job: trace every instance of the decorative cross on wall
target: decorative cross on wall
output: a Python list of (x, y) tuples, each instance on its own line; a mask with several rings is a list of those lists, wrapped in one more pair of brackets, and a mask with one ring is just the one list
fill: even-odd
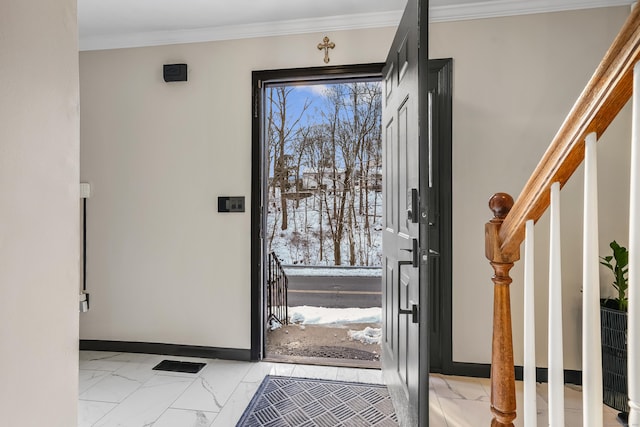
[(335, 43), (331, 42), (328, 36), (323, 37), (323, 43), (319, 43), (317, 47), (319, 51), (324, 49), (324, 60), (325, 64), (330, 62), (329, 53), (328, 49), (334, 49), (335, 47)]

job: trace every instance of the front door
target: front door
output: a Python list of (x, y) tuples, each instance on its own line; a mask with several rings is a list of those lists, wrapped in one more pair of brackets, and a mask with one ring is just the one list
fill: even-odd
[(384, 184), (383, 273), (383, 364), (385, 378), (394, 402), (401, 426), (428, 426), (428, 336), (427, 313), (429, 253), (428, 242), (428, 182), (429, 173), (428, 150), (429, 108), (427, 84), (427, 28), (428, 1), (409, 0), (388, 56), (383, 74), (383, 180)]

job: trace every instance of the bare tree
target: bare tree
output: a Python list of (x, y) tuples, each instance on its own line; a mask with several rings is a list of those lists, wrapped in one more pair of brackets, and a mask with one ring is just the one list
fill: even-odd
[[(332, 239), (335, 265), (342, 265), (342, 250), (341, 246), (344, 233), (346, 201), (345, 195), (349, 188), (351, 179), (350, 175), (351, 171), (344, 167), (344, 157), (339, 157), (340, 151), (340, 132), (345, 108), (344, 99), (346, 92), (346, 86), (342, 84), (331, 85), (327, 92), (327, 109), (323, 115), (325, 119), (328, 132), (329, 145), (331, 150), (332, 161), (331, 180), (331, 187), (328, 192), (324, 192), (324, 200), (327, 207), (327, 216), (330, 234)], [(328, 193), (332, 196), (329, 202)]]
[(283, 86), (268, 88), (269, 110), (268, 116), (270, 117), (268, 133), (270, 140), (268, 145), (270, 149), (273, 149), (273, 185), (279, 187), (280, 195), (281, 214), (282, 218), (281, 229), (285, 231), (288, 227), (288, 215), (287, 200), (285, 194), (289, 188), (290, 156), (287, 151), (290, 142), (305, 112), (310, 107), (310, 101), (307, 99), (296, 118), (292, 118), (287, 115), (287, 100), (294, 88)]
[[(314, 204), (314, 210), (317, 209), (318, 214), (318, 223), (319, 257), (318, 261), (322, 263), (325, 259), (324, 244), (325, 237), (323, 225), (325, 217), (324, 212), (325, 202), (325, 198), (327, 187), (325, 182), (325, 178), (327, 171), (331, 164), (331, 154), (327, 141), (325, 126), (321, 125), (310, 125), (307, 137), (307, 149), (305, 152), (305, 165), (309, 171), (309, 178), (314, 194), (313, 198)], [(314, 203), (317, 201), (317, 208)]]
[[(269, 111), (266, 117), (270, 150), (268, 163), (274, 169), (270, 188), (273, 195), (278, 194), (277, 207), (269, 205), (279, 217), (270, 222), (272, 238), (279, 238), (274, 231), (278, 223), (282, 231), (292, 226), (294, 230), (286, 234), (288, 251), (295, 262), (364, 265), (381, 262), (372, 245), (372, 228), (378, 216), (380, 162), (381, 156), (381, 92), (379, 83), (358, 83), (332, 84), (325, 89), (323, 108), (313, 117), (307, 114), (308, 102), (292, 118), (289, 97), (294, 87), (277, 87), (271, 89)], [(317, 252), (310, 250), (311, 235), (320, 242)], [(309, 223), (309, 212), (313, 213), (318, 222)], [(288, 204), (288, 200), (295, 200), (295, 204)]]
[[(345, 227), (344, 221), (347, 220), (346, 228), (349, 246), (349, 264), (354, 265), (357, 261), (355, 236), (354, 229), (360, 228), (355, 214), (356, 190), (354, 175), (359, 166), (359, 186), (358, 184), (360, 210), (366, 199), (363, 195), (362, 191), (368, 191), (361, 178), (363, 173), (368, 176), (368, 172), (361, 172), (371, 166), (364, 161), (364, 153), (372, 133), (380, 132), (380, 94), (379, 85), (373, 85), (369, 83), (355, 83), (335, 85), (329, 98), (334, 110), (339, 112), (333, 116), (334, 121), (329, 126), (333, 131), (332, 137), (336, 148), (333, 158), (339, 158), (341, 162), (340, 185), (343, 193), (339, 196), (337, 192), (334, 201), (334, 218), (335, 222), (333, 229), (334, 245), (340, 245)], [(336, 263), (338, 265), (340, 252), (334, 248), (336, 255)], [(365, 214), (366, 227), (370, 226)], [(368, 205), (363, 211), (368, 212)]]

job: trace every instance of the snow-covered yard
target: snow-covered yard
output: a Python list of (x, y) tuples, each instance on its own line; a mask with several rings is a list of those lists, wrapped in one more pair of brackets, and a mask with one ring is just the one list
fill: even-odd
[(301, 266), (284, 265), (283, 268), (287, 276), (322, 277), (381, 277), (381, 267), (362, 267), (328, 266)]
[(289, 307), (290, 323), (309, 324), (354, 323), (381, 323), (381, 308), (377, 307), (369, 308), (332, 308), (305, 306), (299, 307)]
[[(310, 325), (345, 324), (366, 323), (379, 324), (381, 321), (381, 308), (377, 307), (371, 308), (332, 308), (305, 306), (289, 308), (290, 322), (295, 324)], [(368, 344), (380, 344), (381, 340), (381, 328), (366, 327), (362, 330), (349, 330), (348, 334), (350, 339)]]
[[(267, 225), (266, 229), (270, 247), (275, 253), (284, 265), (335, 266), (333, 242), (330, 233), (331, 225), (326, 205), (320, 203), (319, 194), (315, 194), (311, 197), (296, 202), (288, 199), (288, 226), (286, 230), (281, 230), (280, 193), (276, 188), (276, 197), (270, 197), (270, 205), (267, 216)], [(369, 229), (365, 227), (363, 215), (356, 214), (351, 229), (357, 265), (381, 266), (382, 234), (382, 198), (380, 192), (369, 191), (371, 205), (367, 210), (376, 215), (371, 215)], [(341, 242), (341, 257), (343, 266), (349, 265), (349, 226), (345, 223), (344, 230), (345, 235)], [(355, 212), (360, 212), (359, 201), (356, 198)], [(334, 195), (328, 195), (329, 205), (333, 204)], [(320, 210), (321, 206), (323, 212), (321, 216)]]

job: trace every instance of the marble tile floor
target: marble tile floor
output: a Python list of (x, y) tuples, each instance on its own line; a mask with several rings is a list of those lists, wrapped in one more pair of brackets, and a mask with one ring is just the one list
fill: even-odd
[[(380, 370), (303, 365), (263, 362), (257, 363), (141, 354), (83, 351), (80, 354), (78, 427), (234, 427), (266, 374), (341, 380), (368, 383), (383, 383)], [(432, 375), (430, 382), (430, 427), (466, 427), (489, 426), (491, 417), (489, 410), (489, 380), (473, 378)], [(152, 367), (164, 359), (204, 362), (208, 365), (197, 374), (152, 371)], [(566, 387), (566, 427), (581, 425), (581, 394), (577, 387)], [(538, 384), (538, 426), (548, 425), (546, 414), (546, 385)], [(615, 411), (605, 407), (605, 427), (617, 426)], [(520, 383), (517, 396), (521, 400), (522, 388)], [(522, 426), (521, 420), (517, 419), (515, 425)]]
[[(490, 411), (490, 384), (489, 379), (447, 376), (435, 374), (430, 376), (430, 427), (453, 427), (490, 426), (492, 417)], [(565, 427), (577, 427), (582, 426), (582, 394), (579, 386), (567, 385), (565, 389)], [(548, 426), (548, 413), (547, 384), (537, 384), (537, 427)], [(621, 426), (616, 420), (618, 411), (603, 405), (603, 427)], [(523, 405), (523, 382), (516, 382), (516, 394), (518, 411), (522, 411)], [(521, 412), (514, 422), (514, 427), (520, 427), (524, 426)]]

